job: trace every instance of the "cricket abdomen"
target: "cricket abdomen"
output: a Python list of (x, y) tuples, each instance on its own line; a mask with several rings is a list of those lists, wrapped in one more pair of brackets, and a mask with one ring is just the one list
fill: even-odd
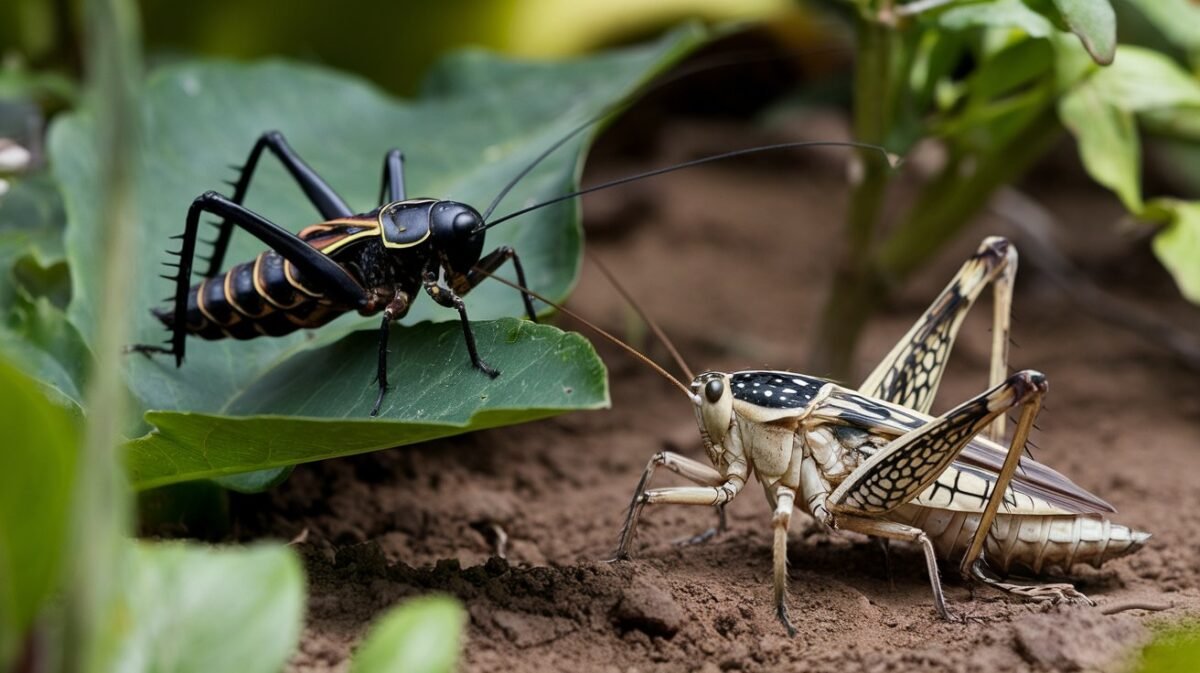
[[(282, 336), (301, 329), (320, 327), (346, 312), (346, 308), (338, 307), (317, 292), (306, 286), (295, 268), (274, 250), (259, 255), (254, 261), (241, 264), (191, 287), (188, 292), (185, 316), (187, 333), (211, 340), (227, 338), (250, 339), (262, 336)], [(175, 314), (173, 307), (168, 309), (153, 309), (154, 315), (169, 328), (174, 328)]]
[[(999, 513), (996, 517), (985, 544), (984, 558), (992, 569), (1002, 574), (1020, 574), (1068, 576), (1072, 567), (1078, 564), (1087, 564), (1098, 568), (1105, 562), (1135, 552), (1145, 544), (1151, 535), (1110, 521), (1097, 515), (1016, 515)], [(909, 504), (903, 506), (888, 515), (889, 519), (907, 523), (923, 530), (930, 538), (940, 558), (956, 562), (962, 558), (979, 524), (981, 513), (932, 508)]]

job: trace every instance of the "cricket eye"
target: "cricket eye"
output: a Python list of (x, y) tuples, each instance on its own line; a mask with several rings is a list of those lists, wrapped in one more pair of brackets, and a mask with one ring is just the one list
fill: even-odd
[(455, 218), (452, 225), (455, 234), (462, 236), (466, 236), (472, 233), (479, 225), (479, 219), (473, 213), (467, 212), (461, 212)]
[(713, 403), (714, 404), (720, 400), (723, 394), (724, 388), (723, 381), (720, 379), (712, 379), (705, 385), (704, 392), (705, 396), (709, 403)]

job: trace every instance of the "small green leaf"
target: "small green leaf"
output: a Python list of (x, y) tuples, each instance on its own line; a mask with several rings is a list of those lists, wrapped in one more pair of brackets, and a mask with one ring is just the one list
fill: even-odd
[(123, 593), (126, 614), (111, 623), (112, 636), (119, 644), (114, 669), (130, 673), (210, 673), (214, 671), (238, 671), (242, 673), (278, 673), (296, 648), (301, 627), (304, 599), (304, 577), (298, 558), (284, 546), (212, 549), (177, 543), (139, 544), (130, 555), (129, 584)]
[(365, 641), (355, 654), (351, 669), (352, 673), (453, 673), (461, 648), (461, 632), (466, 619), (466, 613), (456, 600), (445, 597), (423, 597), (408, 601), (388, 612), (372, 626)]
[(1112, 63), (1116, 47), (1116, 17), (1109, 0), (1052, 0), (1068, 27), (1080, 40), (1096, 62), (1103, 65)]
[(555, 327), (514, 319), (473, 324), (481, 354), (503, 373), (494, 380), (470, 367), (459, 325), (451, 323), (421, 323), (392, 337), (390, 350), (396, 365), (380, 419), (366, 416), (377, 392), (373, 382), (375, 334), (359, 331), (327, 347), (300, 352), (231, 402), (223, 416), (180, 412), (149, 412), (145, 418), (157, 429), (130, 444), (126, 458), (134, 487), (147, 488), (190, 479), (208, 478), (347, 455), (425, 441), (473, 430), (545, 418), (567, 409), (601, 408), (609, 403), (604, 369), (590, 343), (577, 334), (563, 333)]
[(1184, 296), (1194, 303), (1200, 304), (1200, 202), (1190, 202), (1167, 200), (1156, 200), (1152, 205), (1157, 209), (1165, 209), (1169, 214), (1169, 223), (1154, 237), (1152, 245), (1155, 254), (1172, 275)]
[(12, 659), (22, 637), (57, 584), (66, 538), (74, 478), (77, 436), (73, 420), (60, 408), (49, 403), (34, 382), (5, 363), (0, 361), (0, 426), (4, 433), (4, 448), (0, 450), (0, 668), (4, 668)]
[(1140, 143), (1132, 113), (1116, 107), (1105, 100), (1089, 80), (1068, 93), (1059, 101), (1059, 114), (1064, 124), (1076, 138), (1085, 169), (1096, 181), (1116, 192), (1130, 212), (1139, 213), (1143, 206), (1140, 181)]
[(995, 0), (994, 2), (970, 3), (952, 6), (938, 15), (937, 20), (942, 28), (955, 31), (984, 27), (1017, 29), (1022, 31), (1031, 37), (1047, 37), (1056, 32), (1053, 24), (1045, 17), (1031, 9), (1021, 0)]
[(1168, 57), (1162, 54), (1145, 48), (1123, 45), (1117, 51), (1116, 58), (1111, 66), (1098, 70), (1088, 81), (1102, 101), (1127, 111), (1138, 112), (1184, 107), (1197, 108), (1196, 112), (1200, 114), (1200, 82)]

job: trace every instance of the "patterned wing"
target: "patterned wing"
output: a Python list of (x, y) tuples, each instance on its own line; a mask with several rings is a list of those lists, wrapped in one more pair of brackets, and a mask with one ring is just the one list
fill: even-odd
[[(951, 503), (964, 503), (972, 499), (985, 499), (990, 495), (1008, 448), (978, 436), (973, 438), (943, 473), (920, 494), (919, 498), (929, 501), (913, 503), (949, 508)], [(1005, 504), (1016, 503), (1020, 507), (1039, 507), (1036, 503), (1026, 502), (1026, 498), (1043, 501), (1049, 505), (1070, 514), (1103, 514), (1117, 511), (1109, 503), (1076, 484), (1058, 471), (1024, 455), (1005, 496)], [(930, 416), (838, 387), (822, 404), (816, 414), (831, 421), (861, 428), (886, 437), (898, 437), (935, 420)], [(964, 510), (974, 511), (974, 507), (963, 506)], [(955, 477), (958, 472), (966, 476)]]
[(1007, 265), (1015, 268), (1015, 250), (1003, 239), (993, 237), (985, 240), (978, 250), (963, 266), (938, 297), (860, 386), (859, 390), (867, 395), (927, 413), (930, 409), (959, 329), (967, 313), (986, 285)]

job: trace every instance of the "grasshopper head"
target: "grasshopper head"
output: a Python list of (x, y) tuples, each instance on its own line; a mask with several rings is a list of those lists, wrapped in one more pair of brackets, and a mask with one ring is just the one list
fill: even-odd
[(719, 458), (724, 452), (724, 444), (731, 426), (733, 411), (733, 399), (727, 374), (718, 372), (706, 372), (694, 378), (691, 387), (696, 408), (696, 415), (707, 453), (714, 464), (718, 464)]

